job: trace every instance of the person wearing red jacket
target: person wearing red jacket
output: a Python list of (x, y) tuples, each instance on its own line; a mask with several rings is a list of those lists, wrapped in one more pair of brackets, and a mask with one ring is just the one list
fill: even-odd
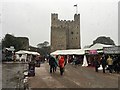
[(64, 61), (65, 61), (63, 56), (60, 56), (58, 64), (59, 64), (60, 70), (60, 75), (63, 75), (64, 69)]

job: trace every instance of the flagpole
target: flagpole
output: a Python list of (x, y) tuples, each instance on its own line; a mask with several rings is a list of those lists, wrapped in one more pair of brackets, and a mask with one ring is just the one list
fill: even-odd
[(76, 15), (78, 13), (78, 9), (77, 4), (73, 6), (76, 7)]
[(78, 12), (78, 7), (76, 5), (76, 15)]

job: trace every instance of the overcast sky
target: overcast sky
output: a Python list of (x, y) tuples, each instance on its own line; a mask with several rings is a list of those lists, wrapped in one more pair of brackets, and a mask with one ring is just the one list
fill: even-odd
[[(120, 0), (2, 0), (2, 10), (0, 5), (0, 11), (3, 10), (2, 11), (0, 15), (1, 18), (0, 19), (2, 23), (2, 34), (0, 38), (4, 37), (6, 33), (10, 33), (18, 37), (20, 36), (23, 37), (28, 37), (30, 41), (30, 45), (35, 46), (39, 43), (46, 41), (50, 42), (50, 34), (51, 28), (50, 30), (51, 24), (51, 13), (58, 13), (58, 18), (62, 20), (73, 20), (75, 12), (75, 7), (73, 7), (76, 3), (78, 6), (78, 13), (80, 13), (80, 22), (81, 42), (81, 46), (84, 47), (85, 45), (89, 45), (92, 44), (93, 40), (100, 36), (105, 36), (109, 37), (116, 42), (114, 43), (117, 44), (118, 44), (118, 1)], [(0, 27), (1, 29), (1, 24)], [(0, 33), (1, 35), (1, 30)]]

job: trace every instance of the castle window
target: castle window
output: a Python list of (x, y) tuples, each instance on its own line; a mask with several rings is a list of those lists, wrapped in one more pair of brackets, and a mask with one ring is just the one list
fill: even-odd
[(77, 37), (76, 38), (77, 40)]
[(73, 38), (72, 37), (72, 39), (73, 39)]
[(77, 33), (78, 35), (78, 32)]
[(70, 33), (73, 34), (73, 32)]

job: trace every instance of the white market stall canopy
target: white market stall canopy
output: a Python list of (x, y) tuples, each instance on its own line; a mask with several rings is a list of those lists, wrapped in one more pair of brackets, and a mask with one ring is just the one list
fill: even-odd
[(21, 50), (15, 53), (18, 54), (28, 54), (37, 55), (41, 55), (37, 52), (28, 51), (22, 50)]
[(74, 55), (72, 54), (77, 55), (84, 55), (85, 53), (84, 49), (70, 49), (68, 50), (58, 50), (54, 52), (51, 53), (51, 55)]
[(51, 55), (74, 55), (72, 54), (77, 55), (84, 55), (86, 51), (96, 51), (98, 53), (103, 52), (103, 48), (106, 47), (113, 47), (115, 45), (108, 45), (97, 43), (96, 44), (90, 47), (90, 48), (76, 49), (62, 50), (57, 50), (51, 53)]
[(91, 46), (92, 47), (85, 49), (88, 50), (92, 50), (103, 49), (105, 47), (113, 47), (113, 45), (108, 45), (97, 43), (95, 45)]
[(96, 53), (100, 53), (103, 52), (103, 48), (106, 47), (113, 47), (115, 45), (108, 45), (97, 43), (96, 44), (90, 47), (91, 48), (87, 48), (83, 49), (87, 52), (85, 53), (95, 52), (96, 50)]

